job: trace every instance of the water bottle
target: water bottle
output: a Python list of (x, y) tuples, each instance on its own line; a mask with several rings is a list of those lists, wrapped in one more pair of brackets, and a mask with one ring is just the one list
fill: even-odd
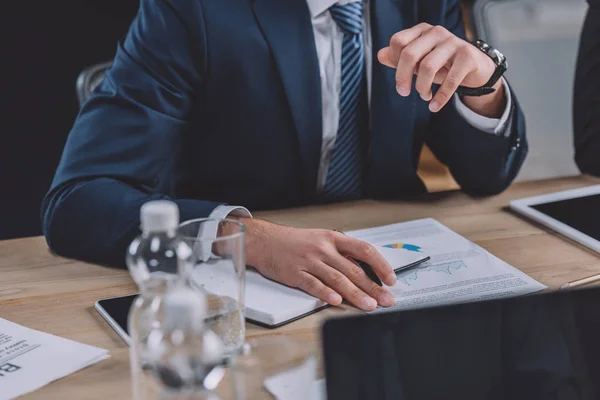
[(162, 326), (152, 331), (149, 336), (147, 344), (149, 359), (153, 364), (157, 383), (160, 388), (160, 399), (212, 400), (219, 399), (213, 391), (218, 385), (224, 374), (223, 364), (224, 346), (220, 338), (211, 330), (206, 327), (204, 322), (207, 314), (206, 298), (199, 292), (184, 285), (180, 285), (168, 291), (164, 301), (164, 317)]
[(177, 230), (179, 222), (179, 211), (177, 205), (168, 201), (151, 201), (142, 206), (140, 214), (142, 233), (130, 245), (127, 254), (127, 264), (132, 277), (138, 286), (140, 293), (131, 307), (128, 318), (128, 328), (131, 339), (130, 348), (130, 359), (133, 399), (139, 400), (157, 399), (151, 361), (148, 360), (147, 347), (148, 337), (153, 330), (160, 329), (163, 317), (163, 300), (168, 290), (181, 282), (181, 272), (183, 268), (183, 261), (186, 257), (185, 253), (190, 251), (186, 244), (177, 239)]

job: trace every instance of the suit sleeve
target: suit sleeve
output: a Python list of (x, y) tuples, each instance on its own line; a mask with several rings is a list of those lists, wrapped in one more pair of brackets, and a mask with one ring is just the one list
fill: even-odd
[(179, 0), (143, 0), (127, 35), (119, 45), (113, 63), (103, 82), (82, 108), (70, 133), (52, 185), (42, 204), (42, 218), (44, 234), (51, 249), (60, 255), (108, 265), (123, 266), (127, 246), (138, 232), (140, 206), (145, 202), (158, 199), (171, 199), (179, 205), (181, 220), (209, 215), (219, 204), (203, 200), (173, 199), (169, 198), (173, 168), (194, 96), (202, 86), (203, 72), (205, 68), (206, 47), (201, 6), (199, 1)]
[(589, 8), (582, 32), (578, 57), (574, 90), (574, 128), (575, 160), (581, 172), (600, 176), (600, 160), (598, 156), (600, 149), (600, 26), (600, 0), (589, 0)]
[[(507, 124), (508, 132), (502, 136), (493, 135), (478, 129), (461, 116), (455, 104), (451, 102), (439, 112), (433, 115), (426, 140), (426, 142), (439, 160), (448, 166), (454, 178), (464, 191), (472, 195), (488, 195), (500, 193), (510, 185), (516, 176), (527, 154), (527, 144), (525, 134), (525, 120), (513, 91), (512, 96), (512, 107), (510, 119)], [(445, 19), (444, 26), (458, 36), (465, 39), (465, 34), (460, 1), (456, 0), (446, 1)]]

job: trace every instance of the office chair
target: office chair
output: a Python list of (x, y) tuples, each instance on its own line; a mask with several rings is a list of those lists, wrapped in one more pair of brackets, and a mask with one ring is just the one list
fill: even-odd
[(83, 105), (93, 91), (102, 81), (104, 79), (105, 73), (111, 66), (113, 62), (105, 62), (99, 64), (93, 65), (86, 68), (79, 74), (76, 84), (76, 92), (80, 108)]
[(533, 180), (576, 175), (580, 174), (573, 160), (572, 119), (572, 97), (579, 37), (587, 9), (587, 2), (583, 0), (477, 0), (474, 5), (472, 15), (476, 35), (504, 53), (507, 57), (509, 68), (506, 75), (524, 111), (530, 151), (516, 180)]

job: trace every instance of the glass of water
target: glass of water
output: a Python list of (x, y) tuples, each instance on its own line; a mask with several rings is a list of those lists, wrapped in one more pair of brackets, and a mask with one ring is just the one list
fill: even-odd
[(245, 328), (244, 307), (245, 285), (245, 225), (238, 221), (227, 219), (197, 219), (184, 222), (180, 225), (178, 232), (180, 239), (186, 243), (191, 250), (191, 254), (185, 261), (185, 273), (190, 285), (205, 294), (207, 299), (207, 314), (205, 322), (207, 327), (214, 331), (221, 339), (225, 347), (225, 363), (242, 350), (245, 343)]

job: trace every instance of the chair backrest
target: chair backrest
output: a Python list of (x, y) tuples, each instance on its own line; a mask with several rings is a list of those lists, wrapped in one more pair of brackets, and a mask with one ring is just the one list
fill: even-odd
[(84, 69), (79, 75), (76, 84), (76, 93), (80, 107), (83, 105), (93, 91), (103, 80), (106, 72), (111, 66), (113, 62), (105, 62), (99, 64), (93, 65)]
[(515, 92), (524, 111), (530, 147), (529, 154), (517, 180), (541, 179), (580, 174), (574, 161), (572, 131), (572, 96), (579, 37), (587, 9), (587, 0), (478, 0), (473, 7), (473, 20), (477, 36), (500, 50), (507, 56), (509, 67), (507, 78)]

